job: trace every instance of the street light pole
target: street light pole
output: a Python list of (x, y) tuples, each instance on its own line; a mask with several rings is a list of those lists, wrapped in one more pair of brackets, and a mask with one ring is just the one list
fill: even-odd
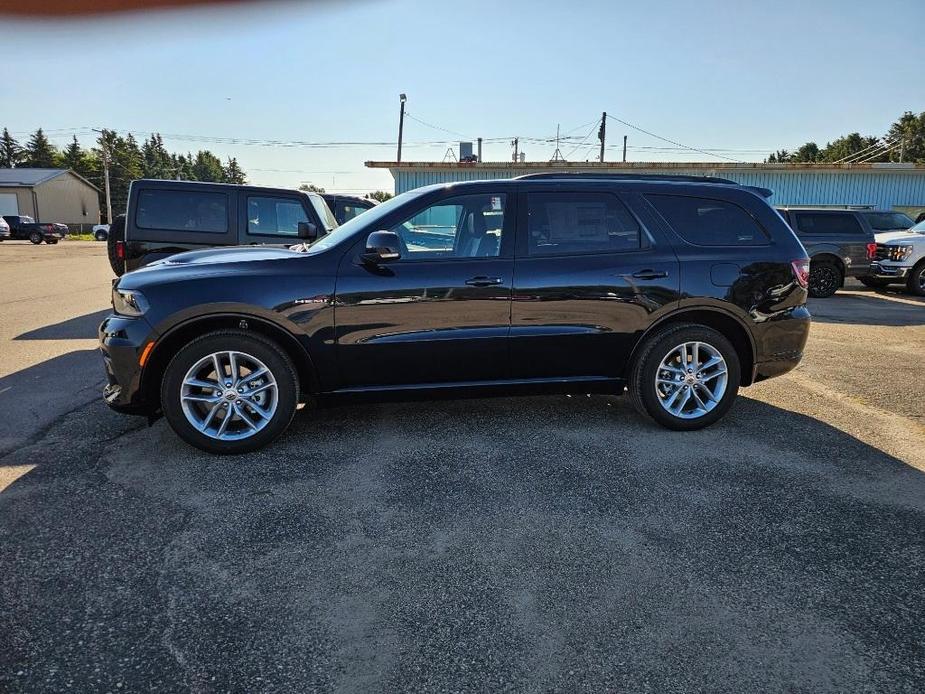
[(406, 99), (407, 99), (406, 94), (402, 93), (400, 95), (400, 117), (398, 138), (397, 157), (397, 162), (401, 162), (404, 114)]

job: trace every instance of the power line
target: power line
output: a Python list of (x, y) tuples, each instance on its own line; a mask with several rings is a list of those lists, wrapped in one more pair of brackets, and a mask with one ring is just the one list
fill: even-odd
[(669, 143), (690, 151), (695, 151), (707, 155), (731, 161), (738, 162), (739, 160), (716, 153), (682, 144), (682, 143), (666, 138), (651, 132), (609, 114), (608, 113), (608, 117), (626, 126), (655, 138)]

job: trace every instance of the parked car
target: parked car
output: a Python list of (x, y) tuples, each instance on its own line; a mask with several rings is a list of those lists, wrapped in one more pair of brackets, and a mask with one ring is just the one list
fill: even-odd
[(92, 227), (92, 232), (96, 241), (105, 242), (109, 238), (110, 224), (97, 224)]
[(337, 220), (338, 224), (342, 224), (357, 216), (368, 209), (373, 208), (377, 203), (373, 200), (354, 196), (350, 196), (335, 194), (325, 193), (321, 195)]
[(131, 183), (125, 221), (124, 240), (114, 240), (114, 250), (120, 268), (127, 272), (181, 252), (219, 246), (270, 244), (293, 244), (303, 240), (313, 240), (337, 227), (336, 220), (320, 195), (301, 191), (241, 185), (161, 180), (138, 180)]
[(875, 261), (871, 263), (868, 276), (859, 278), (865, 285), (876, 288), (885, 287), (891, 284), (904, 284), (910, 293), (920, 296), (925, 296), (925, 220), (906, 230), (885, 232), (876, 234)]
[[(730, 407), (740, 387), (790, 371), (800, 361), (811, 321), (806, 305), (810, 259), (792, 231), (760, 195), (740, 185), (658, 177), (627, 180), (562, 175), (558, 178), (530, 178), (435, 185), (408, 192), (373, 208), (309, 245), (217, 248), (175, 255), (120, 277), (112, 289), (113, 312), (100, 325), (99, 338), (106, 371), (105, 401), (116, 411), (154, 416), (162, 412), (175, 432), (188, 443), (213, 453), (240, 453), (264, 446), (287, 428), (299, 403), (324, 395), (421, 393), (622, 392), (627, 387), (635, 407), (668, 429), (695, 430), (716, 422)], [(455, 233), (440, 247), (415, 243), (415, 229), (450, 224)], [(128, 218), (149, 219), (133, 202)]]
[(27, 239), (36, 244), (40, 244), (44, 241), (48, 244), (53, 245), (66, 236), (68, 229), (67, 225), (60, 223), (47, 223), (37, 222), (31, 217), (23, 215), (4, 215), (3, 218), (10, 227), (10, 239)]
[(915, 225), (914, 220), (903, 212), (887, 211), (864, 210), (859, 213), (867, 220), (875, 235), (883, 232), (904, 231)]
[(865, 211), (824, 208), (789, 208), (783, 207), (778, 210), (794, 231), (806, 249), (811, 259), (809, 286), (809, 296), (816, 298), (829, 298), (843, 285), (846, 277), (861, 278), (869, 273), (869, 265), (874, 256), (875, 246), (874, 233)]
[(0, 216), (0, 241), (6, 240), (11, 238), (11, 230), (9, 224)]

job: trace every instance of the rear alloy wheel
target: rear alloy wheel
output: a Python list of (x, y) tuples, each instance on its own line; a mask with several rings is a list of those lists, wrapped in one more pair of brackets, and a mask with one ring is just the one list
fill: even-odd
[(107, 240), (108, 236), (106, 232), (104, 231), (97, 231), (95, 234), (95, 240), (99, 242), (104, 242)]
[(833, 263), (822, 262), (811, 264), (809, 280), (809, 296), (815, 298), (828, 298), (834, 295), (838, 289), (842, 286), (842, 278), (840, 270)]
[(667, 428), (678, 430), (694, 430), (709, 426), (722, 417), (731, 405), (737, 393), (740, 377), (740, 367), (738, 355), (728, 339), (716, 330), (705, 326), (689, 324), (669, 327), (650, 338), (641, 349), (631, 371), (629, 387), (636, 408)]
[(237, 331), (222, 331), (209, 334), (192, 342), (181, 350), (168, 365), (162, 385), (161, 401), (164, 414), (177, 434), (190, 444), (211, 453), (234, 454), (253, 451), (269, 443), (285, 430), (294, 415), (297, 403), (298, 386), (296, 373), (287, 355), (272, 342), (259, 336)]
[(909, 293), (918, 296), (925, 296), (925, 262), (921, 262), (914, 267), (908, 276), (906, 286)]
[(37, 232), (30, 232), (29, 239), (33, 244), (38, 245), (42, 243), (43, 237), (41, 233)]

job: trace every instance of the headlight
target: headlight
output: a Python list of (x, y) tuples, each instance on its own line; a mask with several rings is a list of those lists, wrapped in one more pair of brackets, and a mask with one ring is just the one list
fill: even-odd
[(908, 259), (912, 254), (914, 249), (914, 245), (894, 245), (892, 246), (888, 246), (888, 257), (890, 261), (899, 262)]
[(149, 304), (143, 295), (138, 290), (132, 290), (113, 288), (112, 293), (112, 303), (114, 311), (118, 314), (126, 316), (139, 317), (143, 315), (149, 308)]

